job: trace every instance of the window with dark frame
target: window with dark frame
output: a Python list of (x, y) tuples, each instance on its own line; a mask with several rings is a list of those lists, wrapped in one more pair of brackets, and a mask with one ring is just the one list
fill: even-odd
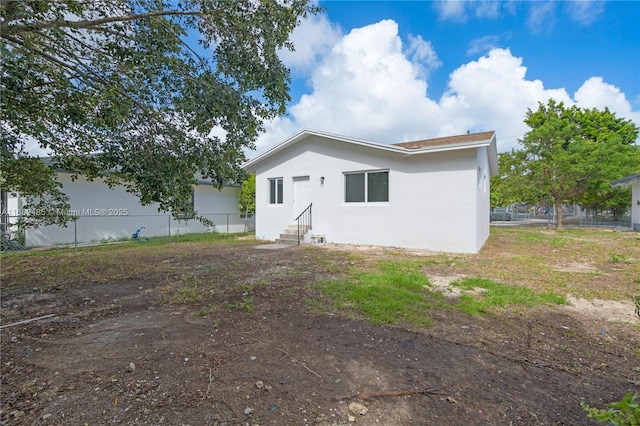
[(269, 204), (283, 204), (283, 178), (273, 178), (269, 180)]
[(374, 171), (369, 172), (345, 173), (345, 202), (349, 203), (358, 202), (389, 202), (389, 171)]

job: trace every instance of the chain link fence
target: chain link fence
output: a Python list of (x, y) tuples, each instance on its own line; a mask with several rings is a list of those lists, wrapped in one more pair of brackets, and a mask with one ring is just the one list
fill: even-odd
[(169, 237), (195, 233), (231, 233), (250, 232), (255, 230), (255, 217), (251, 214), (247, 215), (236, 213), (208, 213), (199, 215), (210, 221), (211, 225), (203, 223), (195, 219), (184, 219), (178, 220), (167, 214), (115, 215), (81, 215), (68, 222), (67, 226), (51, 225), (22, 229), (18, 225), (20, 216), (3, 215), (0, 227), (0, 247), (2, 251), (11, 250), (23, 250), (38, 247), (63, 246), (75, 246), (129, 240), (134, 238), (143, 239), (153, 237)]
[(579, 225), (582, 227), (602, 227), (631, 228), (631, 218), (629, 212), (622, 215), (615, 216), (612, 212), (602, 211), (584, 210), (579, 217)]

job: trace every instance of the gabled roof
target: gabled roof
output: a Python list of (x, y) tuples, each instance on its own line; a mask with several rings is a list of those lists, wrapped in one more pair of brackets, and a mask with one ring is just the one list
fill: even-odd
[(257, 164), (299, 142), (311, 136), (316, 136), (356, 145), (364, 146), (389, 152), (396, 152), (406, 157), (420, 154), (481, 147), (489, 147), (489, 162), (492, 175), (497, 173), (497, 152), (495, 132), (491, 131), (430, 139), (411, 142), (405, 142), (393, 144), (383, 144), (309, 129), (305, 129), (260, 155), (244, 164), (243, 169), (252, 170)]
[(610, 185), (615, 188), (616, 187), (627, 187), (632, 185), (636, 182), (640, 182), (640, 174), (636, 174), (613, 182), (612, 181)]

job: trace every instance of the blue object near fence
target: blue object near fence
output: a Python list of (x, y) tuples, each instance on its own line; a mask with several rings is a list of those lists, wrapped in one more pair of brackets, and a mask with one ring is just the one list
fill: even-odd
[(135, 239), (140, 242), (144, 242), (149, 241), (149, 238), (142, 236), (141, 231), (146, 228), (145, 227), (141, 227), (136, 230), (136, 232), (131, 236)]

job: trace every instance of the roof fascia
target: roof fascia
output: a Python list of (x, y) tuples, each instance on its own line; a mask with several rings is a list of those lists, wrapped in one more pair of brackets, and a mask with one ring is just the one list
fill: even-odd
[[(406, 157), (428, 153), (441, 152), (480, 147), (485, 146), (495, 145), (495, 134), (494, 132), (491, 139), (441, 146), (428, 147), (417, 149), (411, 149), (398, 146), (367, 141), (309, 129), (304, 129), (293, 136), (253, 159), (246, 162), (241, 166), (246, 170), (251, 170), (255, 165), (285, 149), (289, 146), (301, 141), (310, 136), (316, 136), (335, 140), (362, 146), (374, 148), (389, 152), (398, 153)], [(494, 167), (497, 174), (497, 161), (495, 161), (495, 167)]]
[(622, 179), (611, 182), (610, 185), (615, 188), (618, 187), (627, 187), (632, 185), (636, 182), (640, 181), (640, 174), (636, 174)]
[(386, 144), (379, 143), (353, 138), (343, 136), (315, 130), (303, 129), (301, 131), (253, 159), (246, 162), (241, 166), (246, 170), (250, 170), (258, 163), (282, 151), (290, 146), (303, 140), (310, 136), (315, 136), (335, 140), (342, 142), (379, 149), (392, 152), (405, 153), (407, 149)]

